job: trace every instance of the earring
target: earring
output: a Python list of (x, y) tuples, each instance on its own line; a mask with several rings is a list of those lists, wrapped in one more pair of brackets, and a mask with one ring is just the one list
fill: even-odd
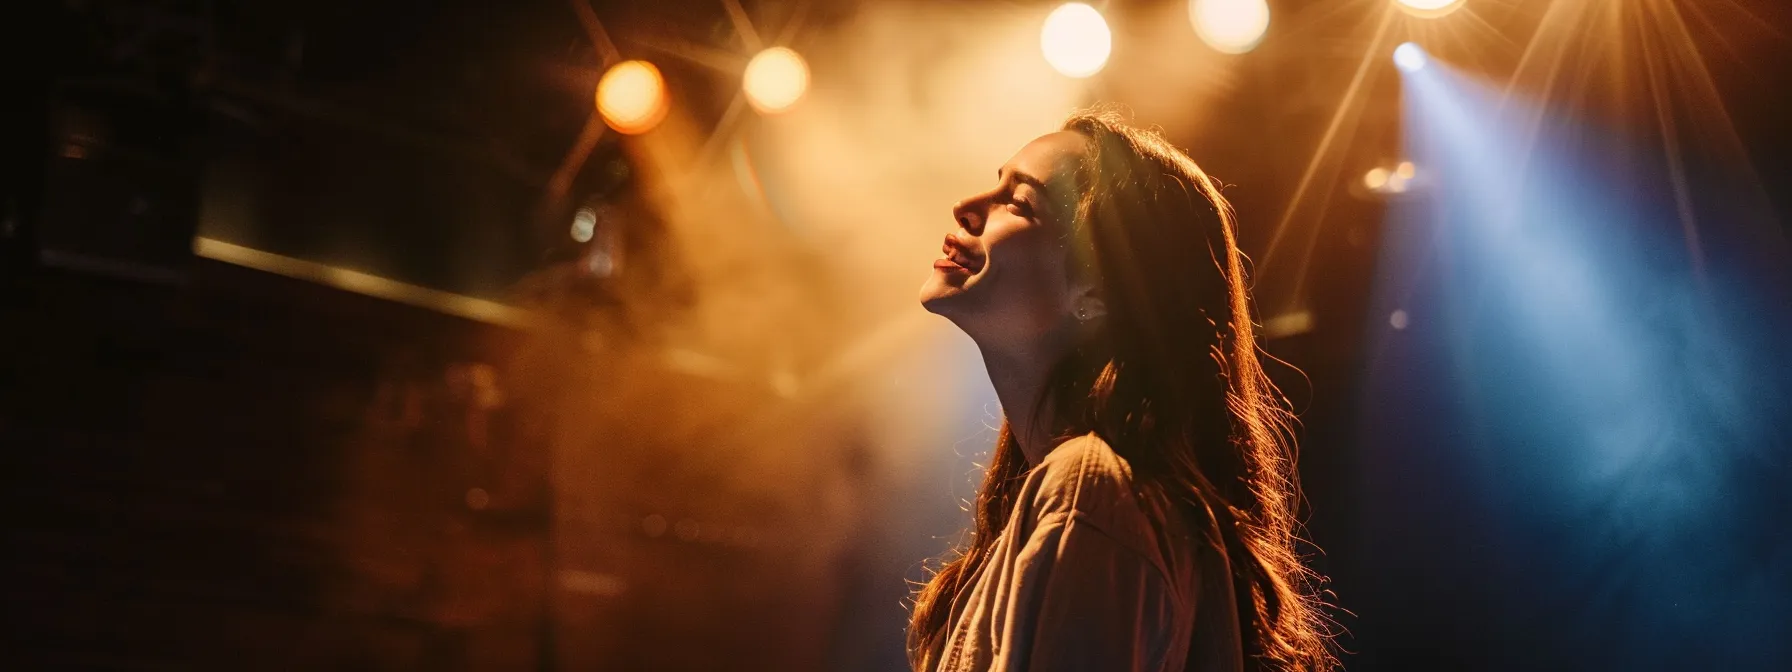
[(1092, 297), (1085, 297), (1078, 301), (1073, 311), (1074, 317), (1081, 322), (1087, 323), (1105, 314), (1105, 308), (1099, 300)]

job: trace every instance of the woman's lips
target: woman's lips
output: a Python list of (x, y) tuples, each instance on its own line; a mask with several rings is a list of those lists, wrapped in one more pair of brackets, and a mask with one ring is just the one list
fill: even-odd
[(976, 273), (982, 266), (981, 261), (973, 258), (965, 248), (948, 235), (942, 247), (944, 257), (936, 261), (934, 265), (935, 269), (948, 270), (954, 269), (970, 274)]
[(963, 273), (968, 275), (972, 273), (971, 270), (949, 258), (940, 258), (933, 263), (933, 267), (938, 270)]

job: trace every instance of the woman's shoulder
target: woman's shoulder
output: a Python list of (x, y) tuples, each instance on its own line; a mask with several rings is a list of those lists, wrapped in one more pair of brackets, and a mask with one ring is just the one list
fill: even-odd
[(1091, 433), (1067, 440), (1050, 451), (1037, 467), (1034, 476), (1038, 480), (1036, 502), (1043, 511), (1072, 511), (1084, 514), (1124, 515), (1141, 513), (1132, 468), (1103, 438)]
[(1032, 506), (1037, 520), (1061, 517), (1064, 523), (1103, 536), (1132, 551), (1168, 573), (1172, 563), (1165, 551), (1168, 541), (1164, 536), (1180, 519), (1153, 498), (1145, 497), (1135, 481), (1133, 469), (1106, 441), (1093, 434), (1072, 438), (1054, 448), (1041, 462), (1032, 475)]

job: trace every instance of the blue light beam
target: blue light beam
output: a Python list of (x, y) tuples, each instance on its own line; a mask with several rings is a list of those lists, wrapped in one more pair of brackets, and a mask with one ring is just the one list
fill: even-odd
[[(1366, 441), (1402, 436), (1445, 454), (1387, 453), (1369, 469), (1429, 469), (1418, 476), (1467, 486), (1421, 489), (1395, 484), (1381, 495), (1388, 516), (1416, 505), (1461, 512), (1462, 518), (1439, 526), (1476, 557), (1463, 559), (1495, 605), (1491, 639), (1531, 644), (1487, 654), (1526, 668), (1653, 669), (1719, 666), (1792, 670), (1792, 618), (1785, 597), (1792, 594), (1792, 496), (1786, 495), (1788, 364), (1773, 352), (1786, 331), (1784, 314), (1763, 314), (1746, 278), (1715, 276), (1703, 286), (1678, 238), (1671, 190), (1660, 185), (1665, 169), (1634, 165), (1636, 142), (1511, 98), (1430, 58), (1410, 42), (1395, 52), (1405, 87), (1405, 148), (1426, 180), (1424, 192), (1390, 209), (1370, 323), (1381, 343), (1367, 381)], [(1399, 309), (1410, 327), (1390, 332), (1387, 316)]]

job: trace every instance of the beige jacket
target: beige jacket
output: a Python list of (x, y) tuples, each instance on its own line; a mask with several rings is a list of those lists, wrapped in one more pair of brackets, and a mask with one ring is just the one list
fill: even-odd
[(935, 669), (941, 672), (1030, 671), (1238, 672), (1242, 667), (1240, 631), (1229, 569), (1223, 553), (1197, 541), (1187, 517), (1174, 507), (1159, 506), (1137, 495), (1129, 466), (1102, 440), (1090, 434), (1061, 444), (1029, 472), (1008, 523), (973, 581), (952, 605), (950, 630)]

